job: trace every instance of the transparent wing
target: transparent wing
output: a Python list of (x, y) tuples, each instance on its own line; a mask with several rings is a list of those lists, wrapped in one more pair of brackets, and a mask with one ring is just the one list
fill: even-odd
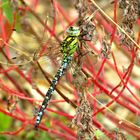
[(6, 64), (8, 66), (19, 66), (21, 69), (25, 67), (27, 68), (27, 65), (30, 65), (36, 62), (37, 60), (40, 63), (42, 63), (49, 60), (54, 62), (57, 63), (59, 63), (56, 61), (60, 61), (62, 57), (62, 53), (61, 55), (59, 44), (54, 43), (50, 45), (43, 48), (43, 49), (27, 50), (22, 48), (21, 50), (21, 48), (17, 46), (15, 47), (11, 46), (8, 48), (10, 48), (9, 50), (10, 54), (10, 58), (7, 60), (2, 57), (1, 58), (0, 63), (2, 64)]
[[(37, 61), (41, 65), (42, 69), (51, 75), (55, 74), (55, 73), (58, 69), (62, 59), (62, 55), (60, 51), (60, 47), (59, 44), (51, 40), (50, 39), (49, 45), (44, 46), (40, 49), (26, 49), (22, 47), (22, 45), (20, 46), (15, 43), (12, 44), (14, 45), (9, 45), (9, 58), (4, 55), (0, 54), (0, 62), (5, 68), (6, 69), (14, 69), (18, 67), (21, 71), (25, 73), (27, 77), (28, 77), (32, 80), (32, 84), (33, 88), (36, 88), (37, 84), (38, 83), (42, 83), (43, 76), (41, 74), (37, 65)], [(5, 49), (2, 50), (5, 52)], [(18, 74), (17, 76), (19, 76)]]

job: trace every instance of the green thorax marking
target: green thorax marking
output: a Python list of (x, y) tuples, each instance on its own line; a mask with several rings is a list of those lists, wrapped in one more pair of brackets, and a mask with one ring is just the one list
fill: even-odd
[(69, 56), (71, 56), (72, 57), (78, 46), (78, 41), (79, 39), (78, 38), (80, 34), (80, 31), (78, 27), (71, 26), (67, 31), (67, 35), (68, 34), (66, 38), (61, 42), (61, 48), (62, 46), (61, 51), (63, 53), (64, 59)]

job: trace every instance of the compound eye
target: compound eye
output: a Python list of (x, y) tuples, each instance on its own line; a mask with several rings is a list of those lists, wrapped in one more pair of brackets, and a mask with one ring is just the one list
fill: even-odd
[(73, 36), (78, 36), (80, 33), (80, 31), (78, 27), (72, 26), (68, 28), (67, 31), (68, 35)]
[(75, 27), (71, 26), (70, 29), (71, 30), (75, 30), (73, 28)]

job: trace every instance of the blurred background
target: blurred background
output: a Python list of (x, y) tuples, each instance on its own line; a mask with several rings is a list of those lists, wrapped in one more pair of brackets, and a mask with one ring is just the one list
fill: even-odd
[[(66, 0), (29, 0), (2, 0), (0, 3), (0, 94), (0, 140), (24, 139), (35, 140), (39, 138), (42, 140), (94, 140), (107, 140), (111, 139), (118, 140), (140, 140), (140, 86), (139, 82), (140, 78), (140, 58), (139, 51), (140, 47), (139, 43), (140, 37), (140, 2), (137, 0), (111, 0), (107, 1), (103, 0)], [(55, 90), (51, 101), (45, 112), (38, 131), (34, 131), (34, 126), (36, 115), (41, 104), (50, 85), (52, 80), (59, 68), (63, 59), (60, 43), (67, 36), (66, 31), (71, 26), (78, 26), (82, 34), (79, 37), (79, 44), (80, 52), (75, 52), (74, 57), (63, 76), (60, 80)]]

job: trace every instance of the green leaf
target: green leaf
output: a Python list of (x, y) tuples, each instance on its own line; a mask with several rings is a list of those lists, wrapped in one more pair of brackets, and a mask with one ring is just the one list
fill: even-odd
[(3, 10), (6, 17), (10, 23), (11, 25), (13, 22), (13, 10), (11, 6), (10, 7), (10, 3), (9, 0), (2, 0), (2, 5), (0, 5), (0, 6)]
[(16, 23), (15, 28), (17, 32), (20, 31), (21, 27), (20, 20), (21, 16), (18, 14), (16, 14)]
[(0, 136), (0, 140), (7, 140), (6, 137), (2, 136)]
[(2, 113), (0, 113), (0, 121), (1, 119), (0, 124), (0, 131), (8, 131), (6, 130), (10, 127), (12, 120), (12, 118)]

